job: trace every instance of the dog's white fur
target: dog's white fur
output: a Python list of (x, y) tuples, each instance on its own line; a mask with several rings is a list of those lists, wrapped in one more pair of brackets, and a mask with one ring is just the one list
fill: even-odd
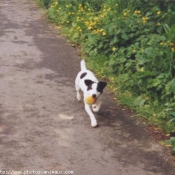
[[(96, 127), (97, 125), (97, 121), (92, 111), (97, 112), (99, 111), (102, 103), (102, 94), (103, 88), (108, 84), (104, 82), (100, 82), (94, 75), (90, 70), (87, 70), (86, 65), (84, 60), (82, 60), (80, 65), (81, 69), (81, 70), (78, 74), (75, 80), (75, 86), (77, 93), (77, 98), (79, 102), (81, 99), (80, 89), (81, 89), (84, 95), (84, 99), (85, 109), (89, 116), (90, 116), (91, 124), (92, 127)], [(90, 105), (85, 102), (85, 98), (89, 95), (93, 97), (95, 96), (96, 101), (95, 104), (91, 105)], [(101, 87), (101, 92), (99, 92), (99, 83)], [(92, 82), (94, 83), (89, 83)]]

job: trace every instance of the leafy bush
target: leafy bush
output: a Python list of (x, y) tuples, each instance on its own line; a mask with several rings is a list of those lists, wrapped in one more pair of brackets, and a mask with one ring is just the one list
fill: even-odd
[(47, 15), (55, 23), (61, 27), (63, 32), (71, 41), (81, 45), (82, 51), (88, 61), (96, 65), (95, 69), (102, 74), (110, 78), (112, 87), (117, 93), (118, 99), (124, 104), (126, 104), (136, 110), (148, 120), (161, 127), (167, 132), (175, 132), (175, 26), (174, 22), (175, 14), (175, 8), (172, 1), (168, 0), (157, 0), (153, 1), (149, 0), (101, 0), (101, 4), (95, 0), (69, 0), (65, 1), (61, 0), (51, 0)]

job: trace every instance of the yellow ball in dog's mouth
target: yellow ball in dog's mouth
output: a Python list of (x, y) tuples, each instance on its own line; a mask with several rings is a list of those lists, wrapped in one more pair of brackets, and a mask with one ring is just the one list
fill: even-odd
[(94, 104), (96, 100), (96, 99), (91, 96), (87, 96), (85, 99), (85, 102), (90, 105)]

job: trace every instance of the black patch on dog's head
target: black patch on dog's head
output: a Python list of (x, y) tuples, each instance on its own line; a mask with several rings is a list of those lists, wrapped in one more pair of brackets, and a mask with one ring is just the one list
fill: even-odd
[(86, 79), (85, 82), (84, 80), (86, 87), (87, 85), (87, 90), (91, 90), (92, 88), (92, 84), (95, 83), (91, 80)]
[(85, 72), (81, 74), (80, 79), (83, 79), (87, 74), (87, 72)]
[(97, 91), (101, 93), (102, 93), (104, 88), (106, 87), (107, 83), (105, 82), (100, 81), (99, 83), (98, 81)]

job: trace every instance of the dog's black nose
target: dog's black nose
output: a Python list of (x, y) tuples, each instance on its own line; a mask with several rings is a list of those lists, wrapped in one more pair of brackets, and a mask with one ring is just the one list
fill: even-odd
[(96, 94), (93, 94), (92, 97), (95, 98), (96, 98)]

